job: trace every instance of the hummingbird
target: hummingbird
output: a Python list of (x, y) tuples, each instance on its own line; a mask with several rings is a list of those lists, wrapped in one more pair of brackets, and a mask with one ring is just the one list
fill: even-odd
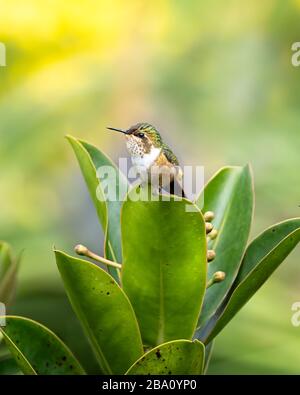
[(123, 133), (126, 139), (126, 145), (132, 160), (133, 165), (139, 169), (142, 180), (142, 184), (151, 184), (154, 191), (161, 192), (162, 189), (167, 187), (171, 195), (175, 195), (175, 182), (177, 185), (181, 196), (186, 197), (181, 185), (183, 177), (183, 172), (179, 165), (179, 161), (168, 145), (164, 143), (160, 133), (153, 125), (144, 122), (135, 124), (126, 130), (111, 127), (107, 127), (107, 129), (118, 132)]

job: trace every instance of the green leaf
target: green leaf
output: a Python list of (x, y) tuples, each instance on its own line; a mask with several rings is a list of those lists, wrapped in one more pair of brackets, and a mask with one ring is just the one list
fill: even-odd
[(216, 253), (216, 258), (208, 265), (208, 279), (211, 278), (216, 271), (221, 271), (225, 272), (226, 276), (224, 281), (213, 286), (208, 289), (205, 296), (204, 305), (199, 320), (198, 327), (203, 327), (210, 317), (214, 314), (218, 307), (224, 299), (235, 279), (247, 244), (252, 220), (253, 208), (253, 189), (252, 178), (249, 166), (242, 167), (226, 167), (220, 170), (208, 183), (198, 201), (198, 205), (204, 198), (204, 203), (203, 212), (212, 211), (215, 213), (214, 226), (219, 232), (217, 238), (209, 243), (209, 249), (214, 249)]
[(214, 340), (205, 346), (205, 357), (203, 373), (206, 374), (208, 370), (210, 362), (214, 348)]
[(17, 275), (18, 267), (19, 267), (20, 257), (17, 258), (13, 257), (11, 249), (9, 245), (4, 242), (0, 242), (0, 302), (4, 303), (8, 307), (12, 300), (14, 296), (15, 292)]
[(206, 326), (198, 336), (206, 342), (210, 342), (239, 311), (265, 282), (299, 242), (300, 240), (300, 218), (285, 221), (272, 226), (254, 239), (247, 249), (243, 262), (236, 280), (227, 298), (210, 320)]
[(19, 367), (24, 374), (35, 375), (37, 374), (46, 375), (56, 374), (61, 375), (73, 375), (84, 374), (84, 370), (68, 348), (55, 334), (41, 324), (26, 318), (13, 316), (6, 316), (6, 326), (0, 328), (7, 346)]
[(188, 200), (176, 201), (173, 196), (170, 201), (137, 201), (129, 200), (138, 189), (134, 189), (130, 194), (129, 198), (124, 204), (122, 212), (122, 232), (123, 254), (122, 282), (124, 290), (131, 301), (139, 323), (144, 344), (153, 346), (172, 340), (184, 338), (188, 340), (192, 338), (200, 311), (206, 286), (206, 240), (204, 220), (199, 209)]
[(0, 375), (14, 375), (21, 374), (21, 373), (17, 364), (13, 358), (9, 356), (10, 357), (5, 357), (0, 359)]
[(197, 340), (193, 341), (183, 340), (175, 340), (160, 345), (148, 352), (141, 358), (128, 370), (127, 375), (198, 375), (203, 373), (205, 348), (203, 344)]
[(10, 245), (3, 241), (0, 241), (0, 282), (1, 282), (3, 278), (11, 264), (12, 260), (13, 260), (12, 253)]
[(125, 373), (131, 364), (142, 355), (143, 349), (138, 325), (131, 305), (127, 297), (114, 279), (103, 270), (94, 264), (86, 261), (69, 256), (59, 251), (55, 251), (57, 264), (61, 275), (65, 285), (66, 291), (74, 310), (82, 325), (90, 341), (102, 371), (106, 374), (121, 374)]
[[(122, 199), (127, 192), (128, 186), (126, 177), (119, 171), (114, 163), (110, 159), (94, 146), (82, 140), (79, 140), (71, 136), (66, 136), (71, 145), (75, 153), (85, 180), (92, 200), (95, 206), (99, 220), (105, 233), (104, 255), (109, 259), (121, 263), (122, 257), (120, 229), (120, 215), (122, 203)], [(104, 190), (105, 189), (97, 175), (97, 169), (107, 166), (113, 172), (116, 177), (109, 177), (105, 180), (116, 194), (109, 199), (105, 199)], [(110, 273), (118, 280), (117, 270), (113, 268), (109, 268)]]

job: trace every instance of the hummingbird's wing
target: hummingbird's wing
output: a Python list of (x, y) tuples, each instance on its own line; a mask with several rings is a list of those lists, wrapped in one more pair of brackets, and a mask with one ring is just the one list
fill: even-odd
[(168, 161), (174, 165), (175, 166), (179, 166), (179, 162), (177, 158), (170, 148), (165, 144), (163, 144), (162, 149), (162, 150)]
[[(174, 195), (176, 191), (175, 188), (175, 182), (177, 185), (177, 194), (182, 197), (186, 198), (186, 196), (181, 184), (176, 176), (175, 178), (171, 180), (169, 187), (169, 190), (170, 194)], [(170, 163), (175, 166), (179, 166), (179, 162), (177, 158), (170, 148), (165, 144), (163, 144), (162, 151), (165, 156)]]

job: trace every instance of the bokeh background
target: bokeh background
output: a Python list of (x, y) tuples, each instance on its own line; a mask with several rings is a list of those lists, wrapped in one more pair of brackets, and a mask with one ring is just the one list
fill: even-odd
[[(115, 159), (125, 153), (122, 137), (106, 131), (105, 126), (127, 127), (139, 121), (147, 121), (156, 125), (184, 164), (204, 164), (207, 179), (222, 166), (251, 163), (255, 174), (256, 208), (252, 237), (274, 222), (299, 215), (300, 123), (299, 100), (300, 69), (291, 65), (291, 43), (300, 40), (300, 0), (207, 1), (193, 0), (118, 1), (0, 0), (0, 40), (7, 46), (7, 67), (0, 67), (0, 208), (0, 238), (11, 243), (17, 253), (24, 249), (17, 299), (12, 312), (31, 317), (47, 325), (73, 348), (91, 372), (95, 371), (95, 365), (81, 331), (65, 296), (52, 253), (53, 245), (71, 253), (74, 245), (81, 242), (101, 253), (103, 236), (74, 156), (63, 135), (70, 133), (94, 143)], [(289, 257), (285, 263), (218, 337), (209, 373), (300, 373), (300, 329), (291, 325), (291, 304), (300, 300), (299, 247)]]

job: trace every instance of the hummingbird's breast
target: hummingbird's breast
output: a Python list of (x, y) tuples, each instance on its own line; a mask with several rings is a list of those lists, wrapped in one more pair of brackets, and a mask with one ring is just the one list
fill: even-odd
[(160, 154), (161, 150), (161, 149), (153, 147), (149, 153), (144, 153), (141, 155), (132, 155), (132, 161), (135, 166), (138, 166), (146, 168), (148, 170), (154, 165), (156, 161)]
[(144, 167), (148, 170), (155, 162), (159, 156), (161, 152), (161, 148), (153, 147), (155, 146), (147, 147), (140, 140), (135, 138), (129, 137), (126, 142), (127, 148), (132, 158), (132, 162), (135, 166)]

